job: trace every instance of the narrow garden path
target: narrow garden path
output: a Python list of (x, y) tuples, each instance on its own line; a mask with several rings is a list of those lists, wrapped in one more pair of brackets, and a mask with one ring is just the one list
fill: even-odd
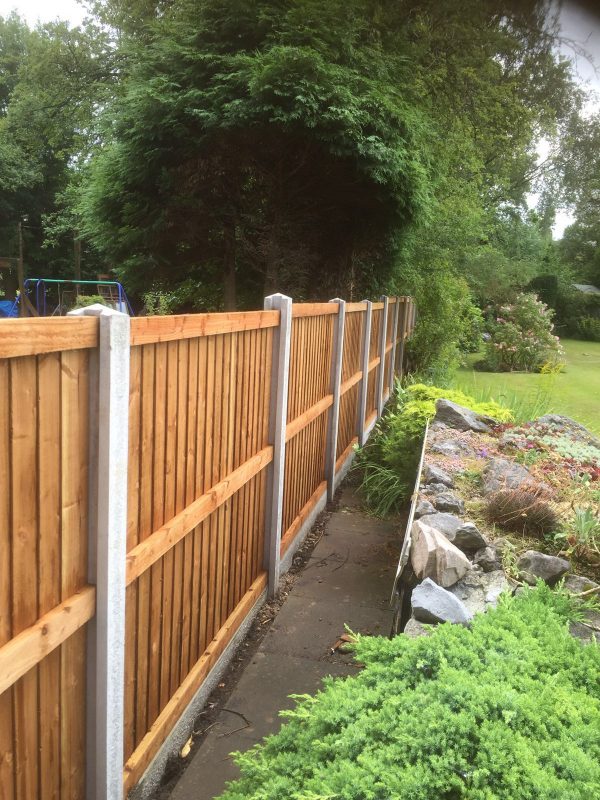
[(229, 755), (234, 750), (246, 750), (266, 735), (277, 731), (280, 727), (279, 710), (294, 707), (289, 695), (317, 691), (324, 676), (347, 676), (357, 671), (351, 655), (331, 650), (344, 632), (344, 624), (361, 633), (388, 635), (393, 617), (388, 604), (398, 559), (401, 529), (398, 524), (369, 517), (361, 511), (359, 501), (352, 488), (343, 488), (338, 508), (330, 517), (320, 540), (261, 644), (203, 742), (191, 756), (189, 764), (171, 793), (172, 800), (211, 800), (222, 792), (227, 781), (236, 778), (239, 772)]

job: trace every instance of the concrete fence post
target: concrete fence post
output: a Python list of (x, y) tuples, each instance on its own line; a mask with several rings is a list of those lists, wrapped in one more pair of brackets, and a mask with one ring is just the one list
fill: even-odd
[(96, 586), (96, 614), (87, 627), (87, 688), (86, 697), (87, 757), (86, 800), (123, 800), (123, 760), (126, 561), (127, 491), (129, 406), (130, 320), (128, 315), (98, 304), (69, 314), (99, 317), (99, 346), (93, 357), (90, 390), (90, 432), (89, 581)]
[(407, 305), (406, 298), (402, 297), (402, 304), (399, 304), (398, 325), (399, 345), (397, 354), (398, 362), (396, 372), (401, 379), (403, 375), (404, 352), (405, 346), (405, 340), (407, 317)]
[(387, 339), (387, 325), (389, 305), (389, 298), (382, 295), (381, 300), (384, 306), (381, 321), (379, 351), (380, 362), (378, 367), (376, 395), (377, 405), (377, 416), (381, 417), (384, 407), (384, 390), (385, 362)]
[(343, 357), (346, 304), (344, 300), (337, 298), (330, 301), (338, 304), (338, 313), (334, 322), (334, 329), (332, 355), (331, 382), (333, 401), (329, 417), (327, 440), (326, 463), (327, 497), (329, 503), (333, 500), (335, 489), (336, 460), (339, 423), (340, 399)]
[(273, 460), (269, 467), (267, 493), (267, 505), (264, 561), (265, 567), (268, 571), (268, 595), (270, 599), (277, 594), (280, 574), (280, 557), (285, 469), (285, 440), (287, 417), (292, 312), (292, 299), (282, 294), (275, 294), (264, 298), (264, 310), (278, 310), (280, 314), (279, 326), (274, 329), (269, 424), (269, 441), (273, 448)]
[(363, 332), (363, 338), (361, 355), (362, 369), (363, 374), (360, 386), (358, 416), (357, 430), (358, 442), (361, 447), (365, 444), (366, 438), (366, 409), (368, 389), (369, 373), (368, 368), (369, 362), (372, 316), (372, 302), (368, 300), (366, 302), (365, 322)]
[(396, 353), (398, 333), (399, 309), (400, 305), (398, 296), (395, 301), (392, 328), (392, 349), (390, 355), (389, 389), (391, 395), (394, 390), (394, 383), (396, 371)]

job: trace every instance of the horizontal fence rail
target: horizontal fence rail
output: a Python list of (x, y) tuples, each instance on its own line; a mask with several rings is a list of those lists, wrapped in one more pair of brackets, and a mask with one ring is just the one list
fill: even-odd
[(416, 322), (412, 298), (392, 297), (375, 301), (296, 304), (282, 295), (272, 295), (262, 311), (130, 319), (101, 307), (84, 308), (76, 317), (0, 321), (0, 597), (0, 798), (8, 800), (47, 798), (66, 800), (118, 800), (141, 781), (260, 599), (277, 591), (279, 576), (351, 463), (355, 446), (365, 442), (402, 372), (405, 344)]

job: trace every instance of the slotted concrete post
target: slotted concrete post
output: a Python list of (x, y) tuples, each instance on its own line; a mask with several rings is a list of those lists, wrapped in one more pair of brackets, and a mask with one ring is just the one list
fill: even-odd
[(384, 407), (384, 388), (385, 366), (387, 327), (389, 300), (387, 296), (382, 296), (381, 300), (384, 306), (381, 321), (379, 348), (380, 363), (378, 368), (376, 396), (377, 400), (377, 409), (378, 417), (381, 417)]
[(292, 309), (292, 299), (282, 294), (275, 294), (264, 298), (264, 310), (277, 310), (280, 314), (279, 326), (274, 329), (269, 421), (269, 441), (273, 448), (273, 460), (269, 467), (267, 494), (268, 501), (266, 519), (264, 563), (268, 573), (268, 595), (271, 599), (277, 594), (280, 574), (280, 556), (285, 468), (285, 440), (287, 415)]
[(344, 340), (344, 333), (346, 305), (344, 300), (337, 298), (330, 301), (338, 304), (338, 313), (334, 321), (331, 379), (333, 401), (329, 418), (327, 441), (326, 464), (327, 495), (328, 503), (333, 500), (335, 489), (336, 460), (339, 422), (340, 401)]
[(402, 303), (399, 304), (398, 321), (398, 333), (400, 340), (397, 354), (398, 362), (396, 373), (401, 379), (403, 375), (404, 352), (405, 346), (405, 340), (407, 317), (407, 307), (406, 298), (402, 298)]
[(365, 320), (363, 332), (363, 336), (361, 356), (362, 370), (363, 375), (361, 380), (359, 397), (359, 401), (357, 430), (358, 442), (360, 446), (364, 446), (366, 439), (366, 410), (368, 387), (369, 373), (368, 369), (369, 361), (371, 329), (372, 319), (372, 302), (367, 299), (366, 304)]
[(392, 348), (390, 356), (389, 390), (391, 395), (394, 390), (394, 383), (396, 372), (396, 355), (398, 332), (399, 310), (400, 305), (398, 296), (396, 300), (394, 307), (392, 329)]
[(96, 586), (96, 613), (87, 628), (87, 672), (86, 715), (87, 719), (86, 800), (123, 800), (123, 762), (126, 553), (127, 487), (129, 406), (130, 319), (127, 315), (98, 304), (69, 314), (99, 317), (99, 345), (92, 357), (90, 391), (90, 432), (89, 581)]

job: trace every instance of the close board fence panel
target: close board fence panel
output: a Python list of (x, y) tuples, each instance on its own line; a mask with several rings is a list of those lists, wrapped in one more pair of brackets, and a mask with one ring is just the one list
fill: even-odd
[(90, 320), (52, 320), (50, 328), (16, 319), (0, 330), (0, 591), (0, 793), (3, 798), (84, 798), (85, 783), (85, 625), (94, 614), (94, 589), (87, 583), (88, 491), (88, 415), (90, 350), (97, 340), (97, 324)]
[(402, 370), (405, 342), (416, 320), (412, 298), (384, 298), (382, 302), (297, 304), (275, 294), (262, 311), (132, 318), (98, 307), (83, 310), (78, 318), (6, 320), (0, 323), (0, 499), (0, 798), (12, 800), (103, 800), (119, 800), (163, 765), (174, 743), (189, 737), (189, 708), (201, 695), (266, 594), (276, 592), (279, 575), (353, 459), (354, 447), (365, 440)]

